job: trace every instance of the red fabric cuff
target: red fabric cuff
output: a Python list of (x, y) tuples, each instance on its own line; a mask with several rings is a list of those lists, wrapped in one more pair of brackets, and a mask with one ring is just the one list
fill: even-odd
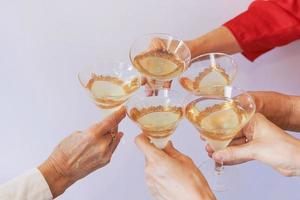
[[(258, 57), (263, 54), (267, 52), (275, 47), (285, 45), (297, 39), (300, 39), (300, 21), (295, 16), (300, 15), (299, 14), (300, 8), (289, 7), (293, 9), (292, 12), (289, 12), (277, 4), (273, 2), (269, 1), (254, 1), (250, 6), (248, 10), (231, 20), (224, 24), (232, 33), (237, 40), (239, 44), (243, 50), (243, 55), (251, 61), (253, 61)], [(290, 14), (294, 12), (295, 15)]]

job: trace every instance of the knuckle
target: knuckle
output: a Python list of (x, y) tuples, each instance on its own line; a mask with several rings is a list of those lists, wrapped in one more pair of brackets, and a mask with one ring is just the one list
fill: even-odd
[(96, 144), (99, 139), (99, 137), (95, 134), (91, 132), (89, 132), (89, 134), (88, 139), (91, 144)]
[(99, 148), (99, 150), (101, 153), (105, 153), (107, 150), (107, 145), (104, 143), (100, 143)]

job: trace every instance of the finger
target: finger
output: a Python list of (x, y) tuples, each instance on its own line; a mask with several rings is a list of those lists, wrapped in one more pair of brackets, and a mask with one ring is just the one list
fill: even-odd
[(118, 132), (118, 126), (117, 126), (113, 128), (107, 133), (113, 134), (117, 134)]
[(153, 161), (163, 157), (167, 155), (161, 150), (160, 150), (154, 146), (154, 145), (150, 143), (150, 141), (145, 135), (141, 134), (135, 138), (135, 142), (139, 149), (143, 152), (145, 156), (147, 161)]
[(244, 137), (244, 134), (242, 130), (240, 131), (239, 131), (237, 135), (236, 134), (235, 138), (239, 138)]
[(205, 147), (205, 148), (207, 152), (212, 154), (214, 151), (210, 145), (208, 143)]
[(247, 143), (239, 146), (232, 146), (228, 147), (225, 149), (214, 153), (213, 155), (213, 159), (217, 162), (219, 163), (236, 164), (242, 163), (254, 159), (253, 149), (251, 148), (251, 144)]
[(200, 135), (200, 139), (204, 141), (206, 140), (204, 136), (201, 134)]
[(122, 138), (124, 134), (122, 132), (118, 132), (117, 134), (116, 132), (115, 139), (115, 140), (110, 143), (110, 147), (108, 148), (110, 148), (109, 153), (112, 154), (114, 153)]
[(167, 145), (163, 150), (164, 152), (173, 158), (177, 159), (182, 157), (184, 156), (186, 155), (184, 155), (176, 149), (174, 147), (172, 142), (170, 140)]
[(99, 142), (100, 144), (101, 152), (107, 152), (109, 151), (109, 147), (113, 141), (113, 137), (112, 134), (108, 133), (108, 134), (101, 136), (102, 137), (98, 140), (101, 142)]
[(111, 130), (118, 126), (119, 123), (124, 119), (126, 115), (126, 111), (125, 107), (122, 107), (122, 108), (115, 112), (110, 115), (101, 122), (95, 124), (91, 127), (90, 127), (88, 131), (92, 134), (94, 134), (98, 136), (101, 136), (106, 134)]
[(147, 80), (146, 77), (142, 77), (141, 80), (141, 85), (143, 85), (147, 84)]
[(246, 141), (246, 137), (243, 137), (239, 138), (232, 140), (230, 144), (228, 145), (231, 146), (236, 146), (240, 145), (245, 144), (247, 140)]
[(205, 147), (205, 148), (207, 152), (209, 157), (212, 158), (212, 156), (214, 152), (214, 151), (210, 145), (208, 143)]
[(159, 38), (153, 38), (150, 43), (149, 50), (158, 49), (166, 48), (165, 47), (165, 43), (163, 39)]
[(145, 86), (146, 95), (149, 96), (153, 96), (153, 90), (149, 84), (147, 83)]
[(164, 82), (163, 88), (167, 88), (167, 89), (171, 88), (172, 82), (173, 81), (168, 81)]

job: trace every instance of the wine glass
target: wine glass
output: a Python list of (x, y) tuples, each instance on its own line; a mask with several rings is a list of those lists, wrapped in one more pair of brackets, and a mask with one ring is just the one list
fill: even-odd
[(141, 81), (139, 73), (131, 65), (121, 62), (100, 62), (93, 65), (85, 67), (82, 71), (78, 73), (78, 78), (81, 85), (86, 91), (96, 105), (101, 110), (104, 117), (119, 109), (133, 94), (140, 87)]
[(170, 139), (170, 137), (176, 129), (178, 124), (183, 117), (184, 110), (184, 96), (177, 92), (173, 90), (165, 89), (160, 89), (157, 93), (150, 96), (144, 91), (140, 91), (129, 100), (126, 105), (127, 109), (127, 114), (130, 118), (133, 121), (141, 128), (143, 132), (151, 141), (157, 148), (163, 149), (167, 144)]
[[(254, 114), (256, 109), (254, 99), (246, 92), (233, 86), (216, 86), (211, 89), (218, 91), (223, 91), (222, 95), (209, 95), (198, 97), (192, 101), (186, 106), (185, 113), (186, 118), (196, 127), (202, 136), (215, 152), (226, 148), (234, 138), (249, 121)], [(224, 169), (223, 163), (215, 163), (214, 171), (213, 168), (212, 162), (206, 162), (200, 167), (214, 191), (225, 191), (231, 188), (231, 185), (234, 184), (234, 168), (230, 167), (225, 167)]]
[(223, 53), (209, 53), (197, 57), (193, 59), (193, 63), (191, 65), (188, 70), (181, 74), (179, 78), (180, 85), (186, 90), (196, 95), (203, 95), (222, 94), (223, 91), (214, 91), (213, 88), (215, 89), (219, 88), (213, 86), (222, 86), (231, 85), (237, 73), (237, 65), (231, 56)]
[(189, 65), (191, 60), (191, 54), (189, 49), (186, 44), (182, 41), (173, 36), (167, 34), (157, 33), (145, 35), (135, 41), (132, 45), (130, 49), (130, 57), (131, 61), (134, 66), (143, 76), (147, 78), (148, 82), (153, 90), (162, 88), (165, 83), (179, 76), (183, 72), (184, 72)]

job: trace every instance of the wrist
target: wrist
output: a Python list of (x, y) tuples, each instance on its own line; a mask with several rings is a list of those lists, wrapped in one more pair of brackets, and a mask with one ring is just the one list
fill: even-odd
[(60, 173), (58, 171), (55, 167), (53, 163), (50, 161), (48, 160), (46, 161), (38, 167), (39, 171), (41, 172), (45, 179), (51, 191), (53, 198), (55, 198), (60, 195), (71, 185), (72, 185), (72, 181), (67, 178)]
[(195, 53), (196, 47), (196, 41), (194, 40), (189, 40), (185, 41), (185, 43), (189, 49), (191, 54), (191, 58), (192, 60), (195, 56), (196, 58), (196, 51)]

